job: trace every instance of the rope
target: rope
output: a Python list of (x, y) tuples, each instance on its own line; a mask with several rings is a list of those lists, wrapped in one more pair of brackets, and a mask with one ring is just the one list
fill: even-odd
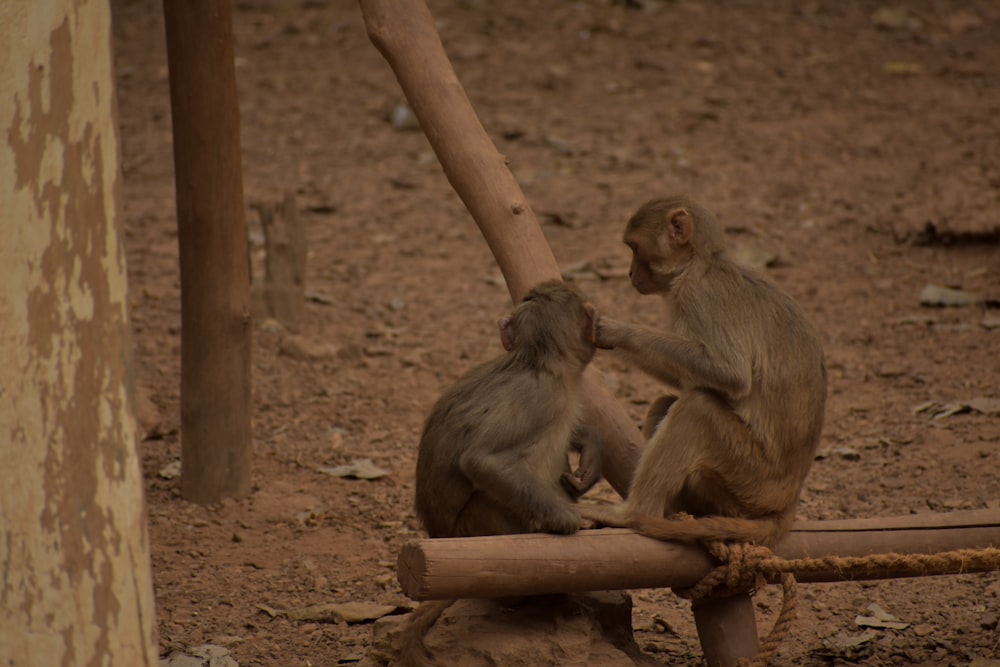
[[(696, 584), (688, 589), (673, 589), (676, 595), (694, 601), (711, 597), (724, 596), (746, 591), (753, 592), (763, 582), (764, 562), (776, 559), (770, 549), (748, 543), (712, 541), (705, 543), (706, 550), (721, 563)], [(780, 581), (782, 588), (782, 603), (780, 612), (772, 628), (752, 660), (743, 659), (737, 662), (737, 667), (763, 667), (769, 663), (790, 631), (797, 609), (797, 585), (793, 573), (782, 573)]]
[(775, 555), (769, 548), (748, 543), (712, 541), (704, 544), (709, 553), (721, 563), (693, 586), (685, 589), (674, 589), (675, 594), (692, 601), (753, 591), (769, 579), (777, 579), (782, 587), (782, 605), (778, 616), (770, 632), (752, 659), (743, 659), (737, 662), (737, 667), (763, 667), (769, 663), (788, 634), (795, 617), (797, 604), (797, 586), (794, 573), (804, 573), (835, 570), (844, 574), (845, 580), (886, 572), (899, 573), (914, 576), (957, 574), (969, 571), (1000, 570), (1000, 549), (991, 547), (980, 549), (965, 549), (933, 554), (906, 554), (892, 553), (855, 557), (832, 556), (820, 558), (785, 559)]

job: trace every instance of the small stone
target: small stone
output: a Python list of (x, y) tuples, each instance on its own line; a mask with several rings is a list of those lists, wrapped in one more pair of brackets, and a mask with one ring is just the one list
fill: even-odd
[(413, 131), (420, 130), (420, 123), (412, 109), (407, 104), (398, 104), (391, 110), (389, 118), (390, 123), (394, 129), (402, 131)]

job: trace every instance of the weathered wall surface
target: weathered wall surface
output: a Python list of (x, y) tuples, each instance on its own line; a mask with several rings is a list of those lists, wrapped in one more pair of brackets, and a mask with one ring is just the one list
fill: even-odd
[(157, 658), (151, 577), (133, 405), (132, 352), (126, 309), (126, 272), (120, 214), (120, 177), (110, 39), (110, 11), (107, 1), (9, 0), (0, 3), (0, 226), (0, 616), (0, 656), (13, 665), (153, 665)]

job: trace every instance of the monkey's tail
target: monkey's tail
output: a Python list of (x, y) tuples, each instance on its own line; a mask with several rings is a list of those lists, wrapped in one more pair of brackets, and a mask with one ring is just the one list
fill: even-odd
[(650, 517), (633, 518), (627, 521), (628, 527), (646, 536), (665, 541), (673, 540), (690, 542), (715, 540), (748, 542), (771, 547), (787, 530), (789, 521), (783, 516), (778, 516), (753, 519), (737, 517), (717, 516), (689, 517), (681, 519)]
[(398, 667), (435, 667), (436, 663), (424, 643), (424, 637), (446, 609), (453, 604), (456, 600), (438, 600), (423, 603), (410, 615), (408, 623), (402, 634), (401, 638), (399, 658), (397, 663)]

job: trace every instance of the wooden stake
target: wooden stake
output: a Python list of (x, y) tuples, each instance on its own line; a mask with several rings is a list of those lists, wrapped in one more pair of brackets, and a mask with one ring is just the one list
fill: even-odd
[(300, 218), (294, 193), (287, 191), (280, 205), (263, 204), (257, 207), (265, 238), (265, 273), (263, 293), (267, 315), (273, 317), (286, 326), (293, 328), (300, 324), (305, 312), (305, 280), (307, 251), (304, 228)]
[(749, 593), (740, 593), (729, 597), (704, 599), (692, 602), (692, 610), (700, 642), (707, 664), (711, 667), (734, 666), (741, 658), (753, 658), (758, 652), (759, 644), (753, 602)]
[(181, 284), (181, 388), (182, 494), (187, 500), (209, 504), (230, 496), (245, 496), (250, 490), (251, 445), (250, 412), (251, 309), (246, 227), (243, 197), (238, 113), (230, 0), (164, 0), (172, 114)]
[[(445, 53), (431, 15), (423, 0), (360, 0), (368, 35), (392, 68), (449, 181), (477, 223), (497, 261), (515, 303), (538, 282), (560, 279), (560, 271), (530, 205), (477, 117)], [(585, 375), (588, 422), (601, 433), (605, 444), (602, 473), (616, 491), (625, 496), (642, 446), (641, 435), (626, 413), (607, 391), (597, 371), (589, 368)]]

